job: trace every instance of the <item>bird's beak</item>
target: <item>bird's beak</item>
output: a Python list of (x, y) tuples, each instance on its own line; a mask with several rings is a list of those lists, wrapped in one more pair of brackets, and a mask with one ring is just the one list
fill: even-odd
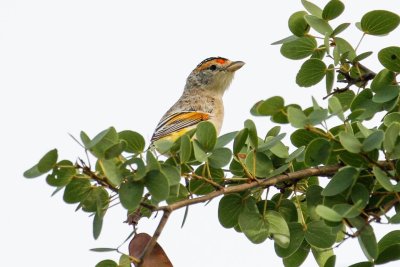
[(245, 63), (242, 61), (235, 61), (231, 63), (226, 67), (226, 71), (227, 70), (231, 72), (234, 72), (241, 68)]

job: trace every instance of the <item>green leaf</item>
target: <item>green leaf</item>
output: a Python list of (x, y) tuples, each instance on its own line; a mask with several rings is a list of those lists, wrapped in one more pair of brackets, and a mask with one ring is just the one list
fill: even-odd
[(283, 258), (283, 263), (285, 267), (299, 267), (304, 262), (308, 255), (310, 250), (310, 246), (305, 239), (303, 242), (296, 252), (291, 255), (287, 257)]
[(312, 221), (307, 224), (307, 229), (305, 233), (305, 238), (310, 245), (320, 248), (329, 248), (334, 244), (336, 239), (336, 235), (332, 233), (331, 229), (327, 226), (325, 225), (323, 221)]
[(218, 148), (214, 150), (211, 155), (208, 159), (209, 165), (215, 168), (221, 168), (227, 165), (230, 161), (232, 157), (232, 153), (230, 149), (226, 148)]
[(372, 227), (368, 224), (369, 225), (365, 225), (361, 230), (360, 228), (360, 235), (358, 236), (358, 240), (363, 251), (366, 257), (370, 260), (376, 259), (378, 255), (378, 248), (375, 235)]
[(297, 222), (292, 222), (288, 224), (290, 240), (289, 245), (288, 247), (283, 247), (279, 245), (276, 241), (274, 245), (276, 254), (280, 257), (284, 258), (293, 255), (298, 249), (302, 243), (304, 239), (304, 233), (303, 228), (301, 224)]
[(220, 222), (223, 227), (227, 228), (231, 228), (238, 224), (238, 219), (243, 207), (243, 202), (242, 197), (238, 194), (228, 194), (230, 195), (226, 195), (220, 200), (218, 210), (218, 217)]
[(215, 127), (211, 122), (207, 121), (204, 121), (199, 123), (197, 127), (196, 134), (197, 139), (201, 146), (205, 151), (205, 152), (209, 152), (212, 151), (216, 143), (217, 137), (217, 133)]
[(373, 54), (373, 52), (371, 51), (367, 51), (369, 52), (365, 52), (358, 55), (353, 59), (353, 62), (358, 62), (363, 60)]
[(245, 163), (248, 169), (252, 174), (256, 176), (256, 177), (263, 178), (267, 177), (273, 170), (273, 165), (271, 159), (265, 154), (260, 152), (256, 152), (256, 153), (251, 152), (247, 155)]
[(90, 250), (90, 251), (97, 252), (111, 252), (119, 250), (116, 248), (93, 248), (91, 249)]
[(118, 133), (119, 138), (127, 143), (127, 146), (125, 147), (125, 151), (131, 153), (141, 153), (144, 151), (145, 145), (145, 140), (142, 135), (134, 131), (126, 130)]
[(318, 59), (309, 59), (303, 63), (299, 71), (296, 76), (296, 82), (299, 86), (304, 87), (309, 87), (318, 83), (324, 78), (327, 68), (324, 62)]
[(375, 166), (373, 168), (373, 172), (376, 178), (382, 187), (386, 189), (387, 191), (391, 192), (395, 189), (394, 188), (391, 182), (390, 183), (390, 178), (386, 175), (384, 171), (382, 171), (379, 167)]
[(123, 183), (122, 183), (119, 190), (119, 198), (122, 205), (125, 209), (130, 210), (136, 210), (139, 205), (144, 191), (144, 187), (143, 183), (133, 182), (127, 181)]
[(57, 164), (52, 173), (47, 176), (46, 181), (49, 185), (57, 187), (62, 187), (68, 184), (77, 173), (77, 172), (74, 165), (70, 161), (66, 160), (63, 160), (58, 163)]
[(322, 12), (323, 12), (321, 8), (320, 8), (316, 5), (306, 0), (301, 0), (301, 2), (305, 9), (313, 15), (320, 18), (322, 17)]
[(307, 210), (309, 215), (312, 220), (319, 220), (319, 217), (315, 210), (318, 205), (322, 203), (322, 198), (321, 193), (322, 189), (320, 186), (316, 185), (312, 185), (306, 190)]
[(296, 35), (292, 35), (290, 36), (289, 36), (279, 40), (272, 43), (270, 44), (273, 45), (277, 45), (292, 41), (297, 39), (298, 37)]
[(391, 71), (396, 72), (400, 72), (400, 47), (395, 46), (391, 46), (383, 49), (378, 53), (378, 58), (382, 65)]
[(180, 154), (179, 152), (180, 160), (180, 164), (184, 163), (189, 162), (192, 151), (192, 147), (190, 139), (188, 135), (182, 135), (180, 141)]
[(125, 149), (127, 145), (127, 143), (123, 141), (120, 141), (120, 142), (114, 145), (113, 145), (105, 151), (104, 155), (105, 157), (105, 159), (112, 159), (120, 156), (121, 154)]
[(400, 19), (398, 15), (392, 12), (383, 10), (374, 10), (367, 13), (362, 17), (361, 22), (361, 27), (363, 32), (367, 34), (374, 35), (384, 35), (389, 33), (395, 29), (400, 24)]
[(246, 211), (241, 212), (238, 218), (240, 228), (246, 236), (251, 242), (255, 244), (259, 244), (263, 242), (267, 239), (269, 232), (269, 221), (257, 212), (252, 211), (248, 211), (244, 210)]
[(289, 107), (288, 110), (288, 119), (292, 126), (296, 128), (302, 128), (307, 125), (308, 121), (307, 117), (302, 110), (293, 107)]
[(237, 135), (238, 131), (234, 131), (234, 132), (227, 133), (218, 137), (217, 140), (217, 144), (216, 142), (215, 148), (220, 148), (225, 146), (231, 142), (235, 137)]
[(305, 164), (309, 166), (318, 166), (318, 165), (326, 163), (331, 153), (331, 149), (332, 149), (330, 142), (325, 139), (321, 138), (317, 138), (317, 139), (312, 140), (307, 147), (305, 151)]
[(355, 50), (354, 49), (349, 42), (344, 39), (339, 37), (335, 37), (335, 43), (339, 51), (339, 54), (343, 56), (344, 54), (348, 53), (347, 58), (352, 61), (353, 61), (356, 56)]
[(120, 184), (122, 180), (122, 174), (118, 166), (117, 165), (118, 161), (113, 159), (108, 160), (104, 159), (104, 160), (99, 159), (98, 162), (101, 167), (102, 170), (108, 181), (110, 181), (113, 185), (117, 186), (120, 185)]
[[(222, 182), (224, 177), (224, 173), (222, 169), (209, 167), (205, 165), (201, 165), (196, 169), (195, 174), (201, 177), (203, 177), (211, 180), (218, 184)], [(215, 189), (215, 187), (209, 183), (203, 180), (199, 179), (191, 179), (189, 183), (189, 189), (191, 193), (198, 195), (204, 195), (213, 192)]]
[(66, 203), (70, 203), (70, 204), (79, 202), (84, 199), (85, 196), (90, 192), (91, 188), (91, 184), (89, 180), (84, 178), (75, 178), (65, 187), (63, 198)]
[(339, 93), (341, 94), (336, 94), (335, 96), (339, 101), (343, 109), (343, 111), (345, 111), (349, 109), (353, 100), (355, 96), (355, 94), (352, 90), (348, 90), (344, 92)]
[(350, 267), (374, 267), (374, 264), (371, 262), (358, 262), (360, 263), (356, 263), (349, 266)]
[[(335, 78), (335, 72), (334, 65), (332, 64), (330, 64), (326, 72), (326, 90), (327, 94), (330, 94), (332, 91)], [(332, 96), (331, 98), (328, 99), (332, 99)]]
[(254, 105), (251, 110), (251, 114), (257, 116), (271, 116), (284, 109), (284, 100), (282, 97), (278, 96), (274, 96), (272, 97), (267, 99), (259, 102)]
[(324, 8), (322, 14), (322, 18), (325, 20), (332, 20), (336, 18), (341, 15), (345, 8), (344, 4), (341, 1), (337, 0), (332, 0), (328, 2)]
[(349, 23), (343, 23), (339, 25), (333, 30), (333, 31), (331, 35), (331, 37), (335, 37), (336, 36), (340, 33), (347, 29), (351, 24)]
[(314, 37), (301, 37), (291, 42), (287, 42), (282, 45), (280, 50), (281, 54), (287, 58), (295, 60), (302, 59), (311, 56), (311, 55), (317, 47), (317, 43)]
[(286, 133), (283, 133), (273, 137), (268, 135), (264, 143), (260, 145), (257, 149), (258, 152), (263, 152), (269, 150), (278, 144), (286, 135)]
[(333, 196), (338, 194), (342, 192), (348, 188), (355, 182), (359, 175), (359, 171), (355, 168), (350, 166), (346, 166), (346, 167), (341, 168), (332, 178), (328, 184), (322, 192), (323, 197), (324, 196)]
[(333, 209), (336, 213), (345, 218), (353, 218), (358, 216), (362, 212), (361, 205), (363, 204), (362, 201), (363, 200), (360, 200), (353, 205), (347, 204), (348, 203), (337, 204), (333, 206)]
[(362, 146), (362, 150), (365, 152), (369, 152), (375, 149), (380, 149), (381, 147), (381, 145), (384, 139), (384, 132), (380, 130), (377, 130), (371, 134), (363, 141)]
[(107, 150), (114, 145), (119, 143), (118, 136), (118, 134), (113, 126), (101, 132), (97, 135), (88, 143), (86, 147), (95, 157), (100, 158), (104, 158), (106, 150)]
[(378, 111), (382, 110), (382, 105), (374, 102), (372, 101), (373, 95), (371, 90), (369, 89), (364, 89), (355, 97), (351, 105), (351, 111), (355, 112), (358, 110), (362, 110), (361, 114), (357, 115), (355, 119), (362, 120), (367, 119), (371, 119)]
[(111, 260), (104, 260), (102, 261), (95, 265), (97, 266), (94, 267), (118, 267), (118, 265), (115, 261)]
[[(270, 151), (276, 156), (280, 158), (287, 158), (289, 156), (288, 151), (289, 148), (286, 146), (281, 142), (277, 142), (277, 144), (270, 148)], [(271, 140), (271, 137), (267, 137), (267, 142), (270, 138)]]
[(394, 72), (387, 69), (383, 69), (375, 76), (370, 86), (372, 91), (377, 92), (381, 89), (390, 85), (395, 81), (395, 74)]
[(345, 119), (343, 109), (341, 104), (338, 98), (334, 96), (332, 97), (330, 97), (328, 101), (329, 112), (333, 115), (336, 115), (340, 120), (344, 121)]
[(285, 163), (288, 163), (292, 161), (298, 157), (302, 154), (305, 148), (305, 146), (301, 146), (298, 148), (289, 155), (289, 156), (285, 161)]
[(334, 267), (335, 265), (336, 257), (333, 253), (333, 250), (331, 249), (322, 249), (314, 247), (312, 247), (312, 252), (315, 259), (318, 264), (318, 266), (329, 267)]
[(244, 127), (248, 129), (248, 135), (250, 143), (253, 148), (257, 148), (258, 146), (258, 138), (256, 126), (254, 122), (252, 120), (248, 119), (244, 122)]
[(354, 203), (360, 203), (357, 205), (361, 208), (365, 207), (369, 201), (370, 193), (364, 185), (360, 183), (356, 183), (352, 188), (351, 199), (353, 202)]
[[(400, 123), (398, 122), (393, 122), (395, 123), (391, 123), (389, 127), (386, 130), (384, 135), (383, 146), (386, 152), (390, 154), (394, 151), (396, 146), (400, 131)], [(386, 115), (385, 119), (387, 117)]]
[(46, 153), (39, 161), (37, 165), (38, 172), (45, 173), (51, 170), (55, 165), (57, 161), (58, 155), (57, 149), (53, 149)]
[(384, 118), (383, 123), (384, 121), (384, 125), (388, 127), (389, 126), (393, 123), (395, 122), (400, 123), (400, 112), (392, 112), (394, 113), (387, 114)]
[(396, 85), (388, 85), (388, 86), (381, 88), (380, 88), (372, 98), (373, 102), (378, 103), (384, 103), (394, 99), (398, 97), (399, 93), (400, 87)]
[(99, 238), (103, 224), (103, 216), (98, 215), (98, 213), (95, 213), (93, 220), (93, 236), (95, 240)]
[(400, 258), (400, 230), (394, 230), (385, 235), (378, 243), (378, 247), (379, 253), (378, 257), (375, 262), (377, 264), (382, 264), (387, 263), (391, 261), (399, 260)]
[(316, 16), (312, 15), (305, 15), (304, 17), (307, 22), (314, 30), (323, 35), (327, 34), (326, 33), (330, 34), (334, 31), (333, 30), (327, 21), (324, 20)]
[(303, 11), (299, 11), (294, 13), (289, 17), (288, 24), (288, 26), (291, 32), (295, 35), (299, 37), (301, 37), (303, 36), (309, 31), (310, 27), (304, 18), (305, 15), (307, 15), (307, 12)]
[(180, 183), (181, 178), (181, 174), (179, 169), (175, 166), (170, 165), (166, 164), (163, 164), (161, 167), (161, 171), (166, 177), (170, 186), (176, 185)]
[(314, 109), (308, 116), (308, 123), (312, 125), (317, 125), (321, 123), (323, 121), (327, 119), (328, 114), (328, 110), (326, 109)]
[(153, 170), (149, 172), (148, 172), (146, 176), (144, 181), (146, 187), (154, 200), (157, 202), (167, 199), (167, 198), (169, 194), (169, 185), (168, 180), (163, 173), (158, 170)]
[(353, 135), (350, 133), (344, 132), (340, 132), (339, 135), (340, 142), (344, 148), (348, 151), (352, 153), (357, 153), (361, 152), (362, 146), (362, 145), (358, 139)]
[(233, 151), (234, 155), (237, 155), (245, 145), (246, 139), (247, 141), (248, 134), (248, 130), (249, 129), (245, 128), (238, 132), (234, 140), (233, 147)]
[(290, 138), (293, 145), (297, 147), (306, 146), (314, 139), (319, 137), (319, 135), (315, 133), (308, 131), (304, 129), (299, 129), (292, 133), (292, 134)]
[(333, 222), (339, 222), (343, 219), (341, 215), (337, 212), (335, 210), (323, 205), (318, 205), (315, 210), (317, 214), (323, 218), (324, 219)]
[(205, 162), (207, 159), (207, 154), (203, 149), (197, 140), (194, 140), (193, 143), (193, 147), (195, 159), (200, 162)]
[(266, 212), (265, 217), (269, 223), (269, 232), (272, 236), (275, 242), (275, 243), (284, 248), (288, 248), (290, 243), (290, 233), (289, 228), (285, 220), (280, 213), (272, 210), (270, 210)]

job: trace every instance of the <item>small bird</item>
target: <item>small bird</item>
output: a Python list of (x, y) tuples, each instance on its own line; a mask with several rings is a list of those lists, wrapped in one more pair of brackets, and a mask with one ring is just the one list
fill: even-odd
[(160, 140), (165, 140), (174, 141), (185, 133), (194, 128), (202, 121), (209, 121), (214, 124), (218, 135), (221, 129), (224, 115), (223, 94), (229, 86), (233, 79), (235, 72), (242, 67), (245, 63), (241, 61), (231, 61), (222, 57), (211, 57), (202, 61), (190, 74), (187, 79), (182, 96), (179, 99), (163, 116), (157, 126), (151, 139), (151, 143)]

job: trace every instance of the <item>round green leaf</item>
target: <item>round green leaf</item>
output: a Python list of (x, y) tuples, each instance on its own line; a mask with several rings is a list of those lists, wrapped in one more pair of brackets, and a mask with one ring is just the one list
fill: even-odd
[(344, 191), (345, 190), (354, 183), (357, 178), (359, 174), (359, 172), (356, 168), (348, 166), (341, 168), (332, 178), (321, 194), (324, 196), (333, 196), (338, 194)]
[(361, 262), (350, 265), (349, 267), (374, 267), (374, 264), (373, 263), (368, 261), (369, 262)]
[(204, 162), (206, 161), (208, 156), (207, 155), (206, 151), (204, 151), (204, 150), (199, 143), (198, 140), (194, 140), (193, 143), (193, 148), (195, 159), (200, 162)]
[(386, 130), (384, 136), (383, 146), (385, 150), (388, 154), (390, 154), (395, 151), (396, 146), (400, 131), (400, 123), (396, 122), (392, 123), (391, 123), (389, 127)]
[(127, 182), (122, 183), (119, 190), (119, 195), (120, 201), (123, 207), (128, 210), (135, 210), (139, 205), (142, 198), (143, 193), (144, 189), (144, 185), (141, 183), (127, 181)]
[(318, 83), (324, 78), (327, 68), (325, 64), (322, 60), (316, 59), (309, 59), (303, 63), (296, 77), (296, 82), (299, 86), (304, 87), (309, 87)]
[(243, 201), (241, 196), (238, 194), (232, 194), (222, 197), (219, 203), (218, 212), (218, 217), (220, 222), (223, 227), (227, 228), (231, 228), (238, 224), (238, 219), (240, 214), (242, 210)]
[(291, 255), (287, 257), (283, 258), (283, 263), (285, 267), (297, 267), (301, 266), (303, 262), (304, 262), (308, 255), (310, 250), (310, 245), (306, 242), (308, 241), (304, 240), (300, 247)]
[(167, 198), (169, 194), (169, 185), (168, 180), (164, 174), (161, 171), (157, 170), (153, 170), (149, 172), (148, 172), (144, 180), (146, 188), (148, 189), (152, 197), (152, 200), (159, 202), (163, 200), (168, 199)]
[(251, 152), (247, 155), (245, 163), (248, 169), (251, 173), (257, 177), (262, 178), (264, 178), (268, 176), (273, 170), (273, 165), (271, 159), (265, 154), (261, 152), (257, 152), (255, 153)]
[(289, 17), (288, 24), (288, 26), (291, 32), (295, 35), (301, 37), (303, 36), (309, 31), (310, 27), (304, 18), (305, 15), (307, 15), (307, 12), (303, 11), (299, 11), (294, 13)]
[(304, 239), (304, 234), (303, 227), (300, 223), (296, 222), (290, 222), (292, 223), (288, 223), (290, 240), (289, 245), (289, 246), (285, 248), (281, 246), (280, 246), (276, 241), (274, 245), (276, 254), (280, 257), (285, 258), (283, 257), (288, 257), (295, 253), (302, 243)]
[(372, 98), (373, 102), (378, 103), (384, 103), (392, 100), (398, 97), (399, 93), (400, 87), (396, 85), (387, 85), (386, 87), (380, 88)]
[(303, 111), (297, 108), (291, 107), (289, 107), (287, 113), (288, 119), (292, 126), (296, 128), (302, 128), (306, 125), (309, 123), (307, 122), (309, 122), (307, 117)]
[(272, 210), (270, 210), (266, 212), (265, 217), (269, 223), (269, 232), (272, 236), (275, 242), (276, 243), (280, 246), (284, 248), (288, 248), (289, 247), (290, 239), (290, 235), (289, 228), (285, 220), (280, 213)]
[(333, 206), (333, 210), (343, 217), (346, 218), (353, 218), (359, 215), (362, 211), (362, 209), (360, 208), (362, 204), (362, 200), (360, 200), (353, 205), (347, 204), (348, 203), (337, 204)]
[(336, 235), (332, 233), (331, 229), (322, 221), (312, 221), (314, 222), (309, 222), (307, 225), (307, 229), (305, 233), (305, 238), (310, 245), (320, 248), (329, 248), (334, 244), (336, 239)]
[(209, 152), (212, 151), (216, 143), (217, 137), (217, 133), (215, 127), (211, 122), (207, 121), (203, 121), (198, 124), (196, 132), (196, 137), (201, 146), (205, 151), (205, 152)]
[[(223, 179), (225, 173), (221, 170), (223, 169), (208, 167), (205, 166), (207, 165), (201, 165), (195, 170), (196, 175), (207, 178), (217, 183), (221, 183)], [(191, 179), (189, 183), (189, 189), (193, 194), (200, 195), (204, 195), (214, 191), (215, 187), (209, 183), (203, 180), (199, 179)]]
[(281, 47), (280, 51), (282, 55), (290, 59), (296, 60), (299, 59), (303, 59), (311, 55), (317, 47), (317, 43), (314, 37), (302, 37), (290, 42), (284, 43)]
[(98, 263), (97, 263), (95, 267), (117, 267), (118, 265), (117, 263), (112, 260), (104, 260), (102, 261)]
[(323, 138), (318, 138), (313, 140), (312, 140), (305, 150), (305, 164), (309, 166), (317, 166), (320, 164), (326, 163), (331, 153), (331, 149), (332, 149), (330, 142)]
[(362, 145), (358, 139), (353, 135), (350, 133), (344, 132), (340, 132), (339, 135), (340, 142), (344, 148), (348, 151), (352, 153), (357, 153), (361, 152)]
[(292, 134), (290, 138), (293, 145), (297, 147), (306, 146), (314, 139), (319, 137), (319, 135), (315, 133), (308, 131), (304, 129), (299, 129), (292, 133)]
[(358, 237), (359, 242), (363, 252), (364, 252), (365, 256), (370, 260), (376, 259), (378, 255), (378, 248), (376, 238), (372, 227), (368, 224), (363, 227), (360, 231), (360, 235)]
[(269, 223), (267, 219), (262, 216), (257, 212), (252, 211), (248, 211), (244, 210), (246, 211), (241, 212), (238, 218), (240, 228), (246, 236), (252, 243), (257, 244), (264, 242), (267, 238), (269, 233)]
[(227, 165), (230, 161), (232, 157), (232, 153), (230, 149), (226, 148), (222, 147), (224, 148), (218, 148), (213, 151), (211, 155), (208, 159), (209, 165), (215, 168), (221, 168)]
[(217, 140), (217, 144), (216, 142), (215, 148), (220, 148), (225, 146), (231, 142), (234, 139), (238, 132), (236, 131), (228, 133), (227, 133), (218, 137)]
[(357, 205), (361, 208), (365, 207), (368, 203), (370, 195), (370, 193), (364, 185), (360, 183), (356, 183), (352, 188), (351, 199), (354, 202), (352, 203), (357, 203)]
[(63, 160), (58, 163), (51, 174), (47, 176), (46, 181), (49, 185), (58, 187), (62, 187), (68, 184), (76, 174), (77, 172), (73, 163), (67, 160)]
[(378, 243), (378, 247), (379, 253), (378, 257), (376, 261), (377, 264), (382, 264), (400, 259), (400, 230), (394, 230), (385, 235)]
[(337, 0), (332, 0), (327, 3), (322, 12), (322, 18), (325, 20), (332, 20), (336, 18), (341, 15), (345, 8), (344, 4), (341, 1)]
[(383, 49), (378, 53), (378, 58), (382, 65), (388, 69), (394, 72), (400, 72), (400, 47), (395, 46), (391, 46)]
[(400, 19), (398, 15), (392, 12), (384, 10), (375, 10), (367, 13), (362, 17), (361, 22), (361, 27), (363, 32), (367, 34), (374, 35), (382, 35), (387, 34), (394, 30), (400, 23)]
[(387, 87), (387, 86), (392, 84), (395, 80), (395, 74), (394, 72), (387, 69), (383, 69), (375, 76), (370, 86), (372, 91), (377, 92), (382, 88)]
[(66, 203), (70, 203), (70, 204), (79, 202), (83, 199), (84, 199), (86, 195), (90, 192), (91, 188), (91, 184), (89, 180), (88, 179), (80, 178), (74, 178), (65, 188), (63, 198)]
[(284, 100), (282, 97), (278, 96), (274, 96), (272, 97), (267, 99), (263, 101), (257, 103), (253, 106), (252, 110), (252, 114), (255, 115), (267, 116), (271, 116), (284, 109)]
[(114, 127), (111, 127), (101, 132), (97, 135), (88, 143), (86, 147), (95, 157), (99, 158), (103, 158), (105, 157), (105, 153), (108, 149), (114, 145), (119, 143), (118, 133), (116, 131)]

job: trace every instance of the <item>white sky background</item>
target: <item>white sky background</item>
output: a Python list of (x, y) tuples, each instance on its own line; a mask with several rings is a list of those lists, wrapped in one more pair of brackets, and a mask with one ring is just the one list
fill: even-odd
[[(66, 133), (78, 136), (81, 129), (91, 136), (110, 126), (115, 126), (117, 130), (131, 129), (139, 132), (149, 139), (159, 119), (181, 94), (187, 75), (202, 60), (210, 56), (223, 56), (233, 60), (243, 60), (247, 64), (238, 71), (232, 86), (225, 96), (226, 117), (222, 133), (242, 128), (244, 119), (251, 118), (249, 110), (256, 101), (276, 95), (284, 96), (286, 103), (298, 103), (305, 107), (310, 106), (312, 94), (323, 106), (324, 82), (312, 88), (299, 88), (295, 83), (295, 75), (301, 63), (285, 59), (279, 54), (279, 46), (269, 46), (272, 42), (290, 35), (287, 25), (289, 15), (301, 9), (300, 1), (291, 0), (273, 1), (211, 1), (108, 1), (0, 0), (0, 110), (2, 126), (0, 135), (2, 175), (0, 230), (1, 266), (94, 266), (98, 261), (108, 258), (117, 260), (118, 254), (88, 252), (93, 247), (116, 247), (132, 230), (124, 224), (125, 212), (120, 208), (112, 208), (106, 216), (102, 233), (98, 241), (92, 239), (92, 219), (82, 212), (74, 213), (75, 205), (67, 205), (62, 200), (62, 193), (50, 198), (53, 189), (46, 184), (44, 176), (31, 181), (22, 177), (23, 171), (35, 164), (45, 152), (55, 147), (59, 149), (60, 159), (75, 159), (84, 152)], [(185, 227), (180, 229), (183, 211), (178, 211), (172, 215), (159, 241), (176, 267), (221, 266), (281, 266), (281, 259), (275, 255), (272, 240), (255, 246), (243, 235), (219, 225), (217, 214), (217, 199), (204, 208), (203, 204), (192, 206)], [(345, 15), (332, 23), (357, 22), (365, 12), (374, 9), (386, 9), (400, 13), (399, 1), (347, 0)], [(345, 266), (365, 259), (356, 240), (350, 240), (337, 249), (337, 266)], [(366, 37), (358, 52), (391, 45), (400, 45), (400, 29), (386, 37)], [(153, 233), (160, 217), (143, 221), (139, 225), (140, 231)], [(254, 118), (262, 135), (274, 125), (266, 118)], [(344, 35), (355, 45), (362, 34), (353, 25)], [(365, 63), (375, 70), (381, 69), (374, 53)], [(310, 255), (305, 266), (316, 266), (314, 259)], [(385, 227), (378, 227), (378, 238), (384, 235)], [(314, 1), (321, 6), (327, 1)]]

